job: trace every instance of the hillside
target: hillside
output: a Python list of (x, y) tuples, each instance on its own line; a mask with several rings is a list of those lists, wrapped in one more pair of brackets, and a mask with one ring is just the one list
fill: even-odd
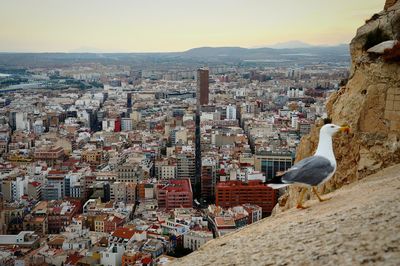
[(400, 163), (342, 188), (325, 196), (333, 197), (330, 201), (320, 203), (314, 199), (305, 203), (311, 208), (304, 210), (292, 209), (261, 221), (235, 232), (209, 242), (197, 251), (177, 261), (172, 265), (300, 265), (399, 265), (400, 259), (400, 199)]

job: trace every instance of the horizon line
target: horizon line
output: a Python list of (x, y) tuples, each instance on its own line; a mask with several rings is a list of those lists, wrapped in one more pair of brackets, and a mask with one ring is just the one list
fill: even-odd
[(304, 43), (308, 47), (289, 47), (291, 48), (286, 47), (282, 48), (276, 47), (271, 47), (278, 44), (273, 44), (265, 46), (250, 47), (232, 46), (201, 46), (190, 48), (185, 50), (177, 51), (94, 51), (78, 51), (79, 49), (67, 51), (0, 51), (0, 54), (58, 54), (56, 53), (63, 54), (153, 54), (176, 53), (184, 53), (194, 49), (209, 48), (213, 49), (214, 48), (237, 48), (253, 50), (260, 49), (264, 49), (266, 48), (276, 50), (304, 49), (320, 48), (324, 48), (335, 47), (345, 45), (349, 45), (349, 43), (325, 44), (315, 44), (317, 45), (312, 44)]

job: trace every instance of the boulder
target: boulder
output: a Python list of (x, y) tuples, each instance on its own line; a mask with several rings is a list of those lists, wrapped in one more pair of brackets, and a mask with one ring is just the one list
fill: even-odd
[(388, 49), (392, 49), (398, 41), (396, 40), (388, 40), (390, 41), (385, 41), (378, 44), (372, 47), (367, 50), (368, 53), (383, 54), (384, 54), (385, 50)]

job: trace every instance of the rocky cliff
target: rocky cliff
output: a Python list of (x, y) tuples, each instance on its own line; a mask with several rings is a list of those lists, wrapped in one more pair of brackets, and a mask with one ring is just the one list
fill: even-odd
[(171, 264), (180, 266), (215, 265), (252, 265), (256, 266), (269, 265), (399, 265), (400, 257), (400, 218), (398, 214), (400, 210), (400, 165), (396, 165), (337, 190), (329, 194), (332, 200), (320, 203), (316, 200), (309, 201), (305, 204), (312, 207), (305, 210), (292, 209), (248, 226), (238, 231), (208, 242), (197, 251)]
[[(339, 136), (334, 139), (334, 148), (338, 164), (337, 172), (331, 180), (319, 189), (323, 194), (332, 191), (346, 184), (351, 183), (381, 169), (400, 162), (400, 60), (386, 60), (385, 55), (389, 50), (378, 53), (367, 52), (370, 47), (377, 45), (382, 42), (400, 40), (400, 0), (387, 0), (384, 11), (373, 15), (365, 24), (357, 30), (357, 34), (350, 44), (351, 58), (352, 58), (350, 76), (347, 84), (335, 93), (328, 99), (327, 106), (328, 114), (333, 123), (340, 125), (346, 124), (351, 127), (352, 134)], [(303, 138), (298, 148), (296, 161), (312, 155), (316, 148), (318, 141), (319, 129), (322, 125), (321, 121), (312, 129), (310, 134)], [(299, 193), (299, 188), (292, 187), (279, 199), (279, 204), (275, 209), (275, 213), (295, 206)], [(395, 52), (400, 55), (400, 44)], [(314, 197), (312, 194), (307, 197)]]

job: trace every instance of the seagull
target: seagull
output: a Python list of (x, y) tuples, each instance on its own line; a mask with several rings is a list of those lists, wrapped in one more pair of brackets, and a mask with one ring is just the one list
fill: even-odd
[(340, 126), (333, 124), (326, 124), (321, 128), (318, 146), (314, 155), (306, 158), (293, 165), (292, 167), (285, 172), (278, 174), (280, 181), (275, 184), (268, 184), (268, 186), (274, 189), (277, 189), (291, 185), (298, 185), (302, 187), (299, 199), (297, 203), (297, 208), (303, 209), (308, 208), (303, 206), (303, 198), (307, 188), (312, 187), (312, 190), (318, 198), (320, 202), (328, 200), (331, 198), (325, 199), (321, 198), (316, 189), (317, 186), (326, 182), (334, 175), (337, 165), (332, 145), (332, 136), (336, 133), (340, 131), (348, 133), (350, 129), (346, 126)]

